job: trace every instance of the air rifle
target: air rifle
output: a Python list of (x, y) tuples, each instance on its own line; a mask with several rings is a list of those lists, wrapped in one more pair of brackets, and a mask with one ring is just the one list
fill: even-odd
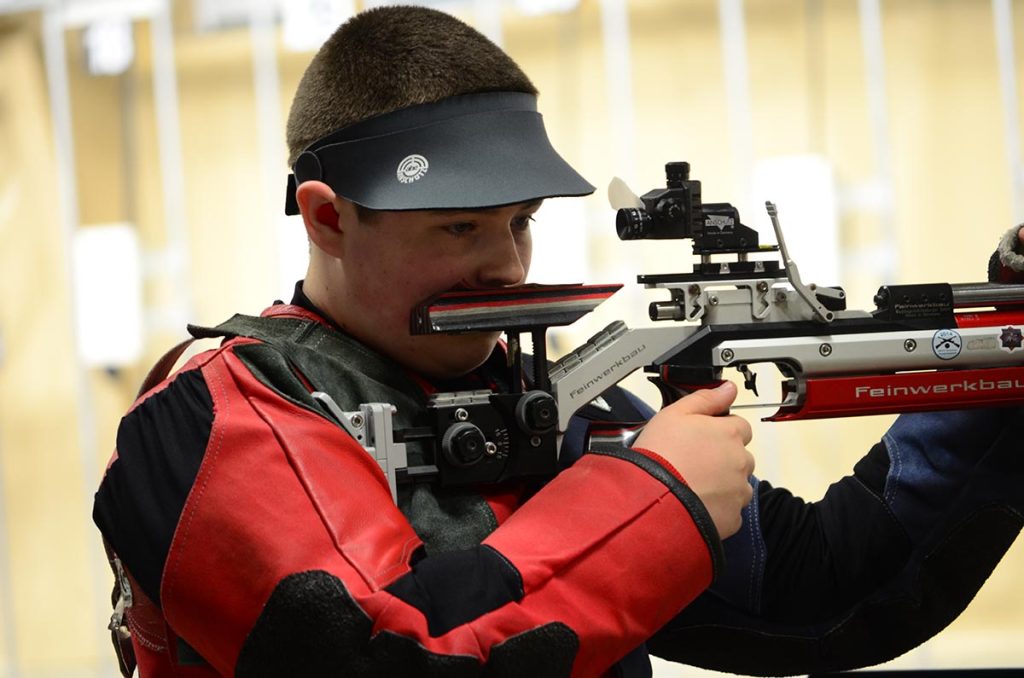
[[(574, 413), (635, 370), (644, 368), (668, 405), (686, 393), (722, 384), (727, 368), (738, 371), (746, 388), (757, 392), (755, 365), (773, 364), (783, 377), (781, 400), (771, 421), (1000, 406), (1024, 403), (1024, 286), (977, 283), (937, 283), (881, 286), (874, 298), (874, 310), (848, 310), (844, 289), (805, 283), (789, 254), (775, 206), (766, 202), (778, 245), (761, 246), (757, 232), (741, 223), (737, 208), (727, 203), (702, 203), (700, 181), (690, 180), (688, 163), (668, 163), (666, 187), (624, 199), (631, 204), (617, 210), (616, 227), (620, 239), (691, 239), (696, 262), (689, 273), (637, 276), (647, 288), (668, 290), (669, 299), (650, 303), (652, 326), (632, 329), (618, 320), (545, 370), (544, 334), (549, 327), (574, 322), (622, 286), (536, 285), (497, 290), (449, 292), (426, 302), (412, 314), (413, 334), (500, 330), (507, 333), (511, 394), (495, 394), (485, 391), (435, 395), (431, 402), (432, 430), (398, 431), (392, 441), (389, 421), (381, 420), (376, 430), (389, 432), (378, 441), (363, 441), (395, 484), (421, 478), (452, 485), (556, 473), (559, 441)], [(433, 440), (433, 465), (409, 469), (404, 463), (404, 439)], [(518, 387), (524, 381), (519, 336), (526, 331), (533, 336), (534, 369), (528, 392)]]

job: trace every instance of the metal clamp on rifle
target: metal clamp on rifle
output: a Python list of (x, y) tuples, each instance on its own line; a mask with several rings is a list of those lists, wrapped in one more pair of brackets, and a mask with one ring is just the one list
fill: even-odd
[[(495, 393), (484, 389), (434, 394), (428, 401), (425, 426), (395, 429), (391, 418), (396, 409), (387, 403), (362, 404), (359, 412), (342, 412), (327, 394), (314, 393), (351, 434), (378, 462), (388, 478), (393, 498), (397, 498), (397, 485), (410, 482), (436, 481), (444, 486), (496, 483), (519, 477), (551, 477), (557, 472), (559, 423), (558, 407), (550, 391), (546, 347), (546, 334), (548, 327), (571, 324), (594, 308), (622, 285), (527, 285), (522, 287), (449, 292), (423, 303), (413, 313), (410, 332), (415, 335), (449, 333), (504, 331), (507, 343), (508, 393)], [(533, 350), (533, 372), (531, 380), (525, 378), (521, 342), (521, 334), (530, 333)], [(409, 466), (406, 444), (415, 441), (425, 446), (426, 464)]]

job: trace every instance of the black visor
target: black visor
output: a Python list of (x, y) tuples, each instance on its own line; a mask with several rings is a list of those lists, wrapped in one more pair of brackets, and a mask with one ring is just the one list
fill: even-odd
[(596, 190), (560, 157), (550, 144), (533, 95), (511, 92), (497, 92), (450, 97), (439, 102), (404, 108), (343, 128), (311, 144), (297, 159), (289, 180), (285, 214), (298, 214), (295, 186), (307, 180), (322, 180), (338, 195), (367, 208), (384, 210), (455, 209), (487, 208), (551, 197), (588, 195)]

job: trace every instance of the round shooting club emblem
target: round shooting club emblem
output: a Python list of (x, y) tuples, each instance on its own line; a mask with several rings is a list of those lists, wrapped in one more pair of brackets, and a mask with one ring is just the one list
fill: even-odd
[(1022, 329), (1010, 326), (1002, 329), (1000, 336), (1000, 341), (1002, 348), (1010, 352), (1015, 349), (1022, 348)]
[(405, 157), (399, 164), (397, 171), (397, 178), (400, 183), (409, 184), (418, 180), (427, 173), (429, 166), (427, 159), (423, 155), (413, 154)]
[(962, 347), (962, 337), (958, 332), (948, 329), (935, 331), (932, 341), (932, 347), (934, 352), (937, 357), (943, 360), (951, 360), (955, 358), (960, 354)]

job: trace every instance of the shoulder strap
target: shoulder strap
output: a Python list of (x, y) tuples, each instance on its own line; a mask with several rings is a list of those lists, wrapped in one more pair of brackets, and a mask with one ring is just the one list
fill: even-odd
[(331, 392), (330, 383), (339, 376), (339, 371), (347, 373), (358, 371), (360, 376), (419, 401), (425, 402), (424, 390), (411, 376), (388, 359), (351, 337), (313, 319), (289, 317), (260, 317), (238, 314), (213, 328), (191, 325), (187, 328), (194, 338), (239, 337), (253, 338), (273, 347), (298, 367), (305, 377), (322, 390)]
[(138, 398), (161, 382), (167, 377), (174, 365), (189, 346), (193, 343), (195, 339), (188, 339), (181, 342), (169, 350), (154, 364), (141, 384), (136, 396)]
[(278, 341), (289, 340), (300, 343), (318, 327), (324, 327), (321, 323), (305, 318), (271, 316), (273, 317), (251, 316), (243, 314), (235, 314), (226, 321), (212, 327), (189, 324), (188, 331), (194, 339), (211, 338), (228, 338), (243, 337), (254, 338), (264, 341)]
[[(269, 319), (237, 314), (227, 321), (212, 328), (189, 324), (187, 328), (192, 337), (181, 342), (170, 349), (154, 364), (141, 384), (136, 396), (138, 398), (167, 378), (173, 367), (185, 352), (197, 339), (212, 338), (232, 338), (240, 336), (262, 339), (269, 334), (261, 329)], [(279, 324), (274, 326), (278, 331), (269, 333), (277, 337), (283, 334), (280, 330), (286, 329), (286, 323), (290, 326), (292, 334), (301, 335), (304, 329), (299, 323), (310, 322), (291, 318), (275, 320)]]
[(254, 328), (264, 319), (256, 317), (237, 314), (229, 320), (213, 328), (189, 324), (187, 328), (192, 337), (181, 342), (170, 349), (154, 364), (141, 384), (136, 396), (138, 398), (167, 378), (173, 367), (195, 340), (206, 338), (229, 338), (237, 336), (252, 336), (246, 332), (251, 332), (250, 328)]

